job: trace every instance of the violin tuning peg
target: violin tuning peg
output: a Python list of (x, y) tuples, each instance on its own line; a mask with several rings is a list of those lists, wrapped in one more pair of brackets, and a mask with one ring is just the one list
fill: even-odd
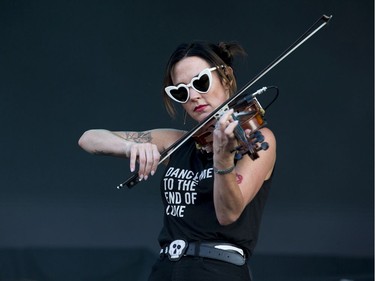
[(261, 133), (260, 135), (256, 137), (257, 142), (261, 142), (260, 143), (264, 142), (265, 139), (263, 135)]
[(252, 134), (256, 137), (260, 136), (258, 135), (262, 135), (262, 134), (259, 130), (256, 131)]
[(261, 136), (262, 136), (262, 135), (261, 131), (258, 130), (254, 132), (250, 135), (254, 138), (257, 138)]
[(243, 156), (241, 153), (237, 152), (236, 151), (234, 158), (237, 160), (241, 160)]
[(254, 140), (252, 142), (253, 144), (260, 143), (264, 142), (265, 139), (263, 135), (260, 131), (256, 131), (258, 132), (254, 132), (250, 137)]
[(260, 146), (260, 150), (267, 150), (269, 148), (269, 144), (266, 142), (262, 142)]

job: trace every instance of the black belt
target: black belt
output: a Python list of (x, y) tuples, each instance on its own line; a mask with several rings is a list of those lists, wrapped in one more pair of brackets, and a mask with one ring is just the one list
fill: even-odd
[(226, 262), (240, 266), (246, 264), (246, 258), (243, 250), (235, 245), (226, 243), (200, 242), (192, 242), (188, 243), (183, 240), (176, 240), (167, 246), (163, 247), (159, 254), (164, 255), (168, 255), (168, 258), (172, 261), (177, 261), (184, 256), (193, 256), (213, 259), (222, 261)]

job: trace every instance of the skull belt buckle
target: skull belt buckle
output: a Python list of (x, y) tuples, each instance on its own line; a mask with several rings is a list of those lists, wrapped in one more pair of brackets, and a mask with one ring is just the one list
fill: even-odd
[(181, 258), (185, 253), (186, 247), (187, 249), (188, 244), (186, 241), (182, 240), (175, 240), (169, 245), (168, 252), (168, 257), (170, 261), (177, 261), (181, 259)]

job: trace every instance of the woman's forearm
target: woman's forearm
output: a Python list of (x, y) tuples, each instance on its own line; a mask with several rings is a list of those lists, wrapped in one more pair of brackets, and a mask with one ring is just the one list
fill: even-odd
[(102, 129), (92, 129), (83, 133), (78, 142), (79, 146), (89, 153), (95, 154), (108, 155), (120, 157), (129, 157), (129, 146), (131, 143), (123, 138), (119, 135), (115, 133), (108, 130)]

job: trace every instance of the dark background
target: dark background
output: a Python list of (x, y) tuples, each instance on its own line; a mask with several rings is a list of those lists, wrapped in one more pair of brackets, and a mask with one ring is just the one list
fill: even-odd
[[(374, 102), (374, 2), (369, 0), (205, 1), (34, 1), (0, 0), (0, 114), (1, 135), (0, 190), (0, 251), (10, 267), (19, 261), (8, 258), (16, 252), (24, 253), (30, 249), (138, 249), (154, 254), (158, 251), (157, 237), (162, 219), (162, 209), (158, 192), (160, 172), (151, 179), (141, 183), (131, 190), (117, 190), (116, 186), (130, 175), (127, 160), (89, 155), (79, 148), (76, 142), (86, 129), (103, 128), (114, 130), (143, 130), (158, 127), (184, 128), (181, 115), (175, 120), (170, 119), (163, 107), (160, 93), (165, 63), (177, 44), (197, 39), (215, 41), (239, 41), (249, 53), (247, 59), (236, 62), (239, 88), (256, 75), (324, 14), (333, 15), (331, 22), (248, 90), (254, 91), (263, 86), (278, 85), (281, 97), (267, 110), (266, 117), (278, 140), (278, 157), (273, 187), (265, 212), (260, 237), (255, 256), (284, 256), (358, 258), (373, 259), (374, 124), (373, 106)], [(259, 99), (265, 102), (271, 97), (266, 94)]]

